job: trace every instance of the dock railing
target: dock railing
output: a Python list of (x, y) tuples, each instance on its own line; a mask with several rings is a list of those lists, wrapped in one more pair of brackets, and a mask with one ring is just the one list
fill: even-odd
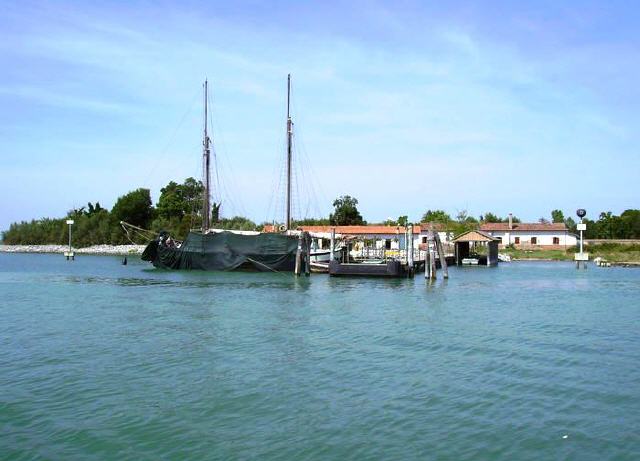
[[(394, 260), (407, 261), (407, 249), (391, 249), (372, 247), (365, 247), (354, 253), (355, 259), (366, 260), (381, 260), (383, 261)], [(421, 249), (416, 246), (413, 250), (413, 260), (416, 262), (423, 262), (426, 258), (427, 249)], [(446, 257), (453, 256), (454, 252), (453, 246), (445, 244), (444, 247)]]

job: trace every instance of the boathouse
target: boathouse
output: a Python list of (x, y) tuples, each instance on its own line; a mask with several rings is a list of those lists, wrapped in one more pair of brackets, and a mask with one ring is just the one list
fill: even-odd
[(453, 241), (455, 252), (455, 259), (456, 265), (470, 264), (477, 265), (496, 266), (498, 263), (498, 248), (499, 240), (496, 238), (482, 231), (474, 230), (470, 230), (456, 237)]

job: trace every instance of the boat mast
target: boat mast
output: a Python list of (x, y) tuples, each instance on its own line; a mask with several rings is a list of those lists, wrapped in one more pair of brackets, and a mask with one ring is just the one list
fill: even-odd
[(291, 81), (291, 77), (288, 73), (287, 92), (287, 185), (286, 208), (286, 221), (285, 226), (288, 231), (291, 227), (291, 178), (292, 156), (292, 129), (293, 123), (290, 114), (290, 103)]
[(207, 128), (208, 122), (208, 83), (205, 79), (204, 86), (204, 122), (203, 145), (203, 180), (204, 190), (202, 214), (202, 233), (204, 234), (208, 231), (210, 224), (210, 141)]

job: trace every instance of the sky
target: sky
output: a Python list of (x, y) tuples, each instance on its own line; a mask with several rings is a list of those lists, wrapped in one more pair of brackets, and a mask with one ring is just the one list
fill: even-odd
[(97, 201), (110, 208), (119, 196), (138, 187), (150, 188), (155, 203), (165, 183), (201, 176), (202, 82), (208, 78), (211, 91), (212, 129), (217, 168), (215, 195), (225, 216), (245, 215), (257, 222), (283, 220), (287, 73), (292, 74), (292, 115), (294, 123), (294, 218), (328, 216), (335, 198), (346, 194), (357, 198), (364, 218), (371, 222), (407, 215), (416, 222), (427, 209), (443, 209), (454, 216), (463, 209), (476, 216), (489, 211), (504, 216), (510, 212), (526, 221), (536, 221), (557, 207), (570, 216), (581, 206), (592, 219), (600, 212), (639, 208), (640, 146), (640, 6), (622, 1), (348, 2), (63, 2), (1, 2), (0, 10), (0, 162), (2, 168), (0, 230), (15, 221), (64, 216), (67, 210)]

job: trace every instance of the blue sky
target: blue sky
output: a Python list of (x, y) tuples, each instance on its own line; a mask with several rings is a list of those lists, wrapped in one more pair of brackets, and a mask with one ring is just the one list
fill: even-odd
[(535, 221), (557, 207), (569, 212), (585, 206), (593, 218), (598, 211), (639, 207), (640, 75), (640, 7), (619, 2), (450, 2), (103, 2), (92, 6), (87, 2), (3, 2), (0, 23), (0, 150), (2, 165), (0, 229), (6, 229), (11, 221), (62, 215), (69, 209), (95, 200), (110, 208), (118, 196), (137, 187), (150, 187), (155, 201), (164, 183), (200, 175), (201, 85), (206, 76), (212, 85), (214, 142), (219, 165), (224, 215), (245, 214), (258, 222), (282, 218), (282, 171), (284, 154), (286, 74), (292, 73), (297, 182), (294, 214), (298, 217), (328, 215), (334, 197), (347, 193), (358, 198), (363, 216), (371, 222), (406, 214), (416, 221), (426, 209), (464, 210), (475, 215), (488, 211)]

